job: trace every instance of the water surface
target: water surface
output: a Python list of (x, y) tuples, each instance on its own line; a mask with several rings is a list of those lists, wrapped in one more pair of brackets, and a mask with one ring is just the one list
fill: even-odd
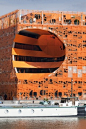
[(59, 118), (53, 117), (55, 118), (0, 118), (0, 129), (86, 129), (86, 118), (69, 118), (71, 117), (67, 118), (69, 117), (65, 118), (66, 117)]

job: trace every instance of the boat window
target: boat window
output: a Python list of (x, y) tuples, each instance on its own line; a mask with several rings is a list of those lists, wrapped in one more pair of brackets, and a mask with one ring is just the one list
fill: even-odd
[(66, 99), (61, 99), (61, 103), (66, 103)]

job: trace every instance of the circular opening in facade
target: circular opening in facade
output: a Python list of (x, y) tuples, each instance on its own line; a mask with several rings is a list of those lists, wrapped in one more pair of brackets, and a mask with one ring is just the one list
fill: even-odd
[(34, 75), (41, 74), (43, 73), (45, 77), (45, 73), (47, 75), (55, 71), (60, 67), (63, 62), (65, 58), (65, 46), (64, 44), (54, 33), (47, 31), (39, 29), (25, 29), (27, 30), (22, 30), (17, 33), (19, 34), (16, 34), (13, 45), (13, 67), (15, 68), (15, 72), (17, 73), (21, 73), (23, 74), (28, 73), (30, 76), (31, 78), (31, 74)]

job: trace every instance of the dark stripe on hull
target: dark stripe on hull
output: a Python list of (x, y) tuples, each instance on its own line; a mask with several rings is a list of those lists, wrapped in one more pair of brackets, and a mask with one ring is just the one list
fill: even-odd
[(84, 116), (85, 118), (86, 114), (86, 107), (77, 107), (77, 116), (83, 117)]
[(50, 118), (63, 117), (63, 118), (68, 117), (77, 117), (77, 115), (73, 115), (69, 116), (8, 116), (2, 117), (4, 116), (0, 117), (1, 118)]

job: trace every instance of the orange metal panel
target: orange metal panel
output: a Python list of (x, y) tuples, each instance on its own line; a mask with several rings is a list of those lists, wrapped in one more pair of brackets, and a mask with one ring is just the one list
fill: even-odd
[(51, 73), (44, 74), (46, 73), (38, 73), (40, 74), (35, 73), (31, 74), (33, 73), (16, 73), (18, 79), (28, 80), (32, 79), (30, 80), (34, 81), (38, 80), (37, 81), (40, 79), (43, 80), (44, 76), (46, 77)]
[(56, 68), (60, 66), (62, 62), (63, 61), (57, 62), (31, 62), (17, 61), (13, 61), (13, 67), (24, 68)]
[[(45, 53), (42, 51), (36, 51), (26, 50), (14, 48), (12, 48), (12, 54), (15, 55), (28, 56), (30, 56), (35, 57), (33, 56), (40, 57), (54, 57), (51, 55), (49, 55)], [(56, 55), (55, 57), (57, 57)]]
[(16, 35), (14, 41), (15, 42), (28, 44), (36, 44), (37, 43), (37, 39), (25, 36), (17, 34)]

